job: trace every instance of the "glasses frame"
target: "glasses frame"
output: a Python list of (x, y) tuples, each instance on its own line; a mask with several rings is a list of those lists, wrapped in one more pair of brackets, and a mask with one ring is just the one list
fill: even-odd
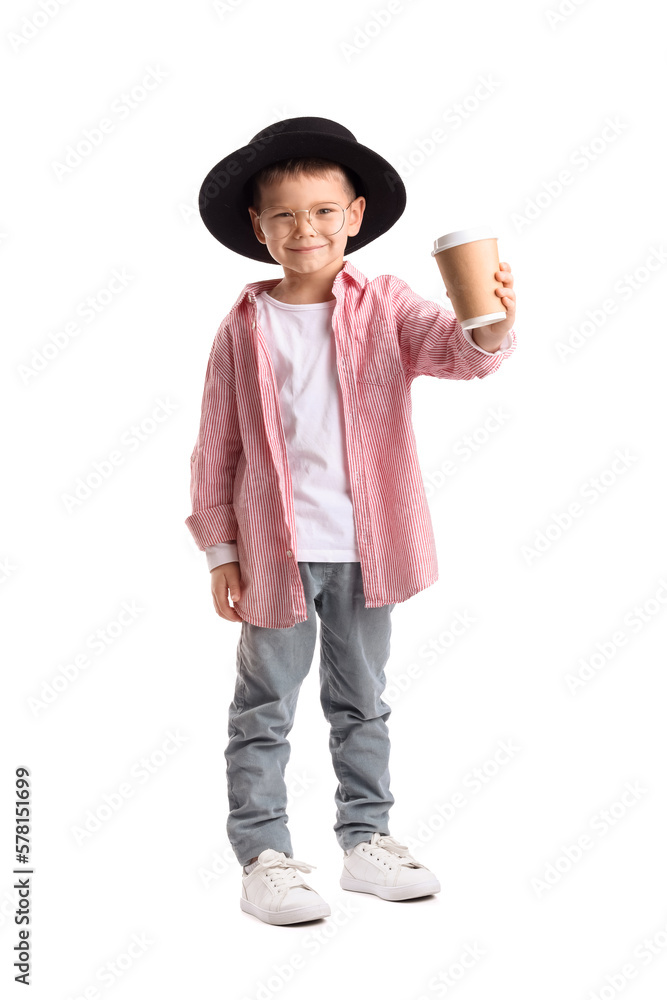
[[(268, 239), (273, 239), (273, 237), (268, 236), (263, 229), (261, 221), (263, 215), (268, 211), (280, 207), (285, 211), (289, 211), (293, 219), (293, 227), (290, 234), (283, 237), (277, 237), (277, 239), (285, 239), (294, 232), (297, 226), (296, 212), (306, 212), (308, 216), (308, 223), (317, 235), (336, 235), (343, 227), (345, 223), (345, 213), (355, 199), (352, 199), (345, 208), (338, 203), (331, 201), (318, 202), (309, 209), (294, 210), (290, 210), (280, 205), (270, 206), (262, 211), (257, 218), (262, 234)], [(311, 219), (310, 213), (312, 209), (323, 204), (334, 204), (341, 208), (343, 215), (343, 220), (339, 229), (336, 233), (320, 234), (314, 226)]]

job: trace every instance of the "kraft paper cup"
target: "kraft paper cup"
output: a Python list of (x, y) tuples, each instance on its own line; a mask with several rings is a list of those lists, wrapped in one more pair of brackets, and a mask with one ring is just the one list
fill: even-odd
[(455, 313), (463, 329), (474, 329), (506, 319), (506, 313), (499, 298), (495, 293), (495, 289), (504, 286), (494, 276), (499, 269), (499, 257), (496, 237), (491, 227), (482, 226), (445, 234), (436, 240), (431, 254), (435, 258)]

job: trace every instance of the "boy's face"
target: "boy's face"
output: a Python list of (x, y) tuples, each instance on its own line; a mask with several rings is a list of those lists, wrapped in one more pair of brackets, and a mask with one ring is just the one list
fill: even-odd
[[(266, 207), (281, 206), (292, 210), (309, 209), (321, 202), (332, 201), (346, 209), (349, 199), (339, 179), (335, 175), (320, 178), (304, 174), (296, 178), (284, 179), (261, 187), (261, 203), (249, 209), (255, 234), (260, 242), (266, 245), (270, 254), (286, 271), (290, 270), (302, 274), (314, 274), (337, 263), (342, 266), (348, 236), (354, 236), (359, 232), (366, 202), (363, 196), (358, 196), (345, 211), (344, 222), (340, 232), (330, 235), (323, 235), (316, 232), (309, 222), (306, 211), (296, 211), (297, 222), (289, 236), (279, 239), (267, 239), (259, 225), (259, 215)], [(300, 252), (306, 248), (313, 248), (306, 252)], [(315, 217), (313, 223), (317, 229)]]

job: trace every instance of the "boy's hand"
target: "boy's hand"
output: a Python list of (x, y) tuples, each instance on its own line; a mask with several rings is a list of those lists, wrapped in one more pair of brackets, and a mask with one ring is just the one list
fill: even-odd
[(219, 616), (231, 621), (241, 622), (243, 621), (234, 608), (229, 605), (228, 596), (229, 591), (232, 602), (239, 600), (241, 591), (240, 570), (238, 560), (220, 565), (211, 570), (211, 588), (216, 611)]
[(485, 350), (492, 352), (496, 351), (514, 324), (516, 312), (516, 297), (513, 288), (513, 277), (509, 263), (501, 261), (499, 271), (495, 272), (495, 278), (503, 283), (503, 288), (496, 288), (495, 292), (507, 314), (505, 319), (489, 325), (471, 330), (471, 334), (476, 343)]

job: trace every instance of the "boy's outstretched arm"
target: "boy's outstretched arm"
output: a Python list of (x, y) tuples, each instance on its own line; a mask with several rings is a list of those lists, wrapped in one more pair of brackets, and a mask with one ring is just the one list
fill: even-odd
[(515, 311), (515, 294), (512, 288), (513, 280), (510, 267), (506, 265), (496, 275), (502, 275), (503, 288), (496, 291), (508, 313), (504, 321), (485, 327), (464, 331), (452, 310), (418, 295), (403, 279), (390, 275), (390, 291), (393, 316), (403, 368), (410, 377), (429, 375), (437, 378), (464, 379), (483, 378), (497, 370), (503, 362), (516, 348), (516, 333), (513, 327)]

